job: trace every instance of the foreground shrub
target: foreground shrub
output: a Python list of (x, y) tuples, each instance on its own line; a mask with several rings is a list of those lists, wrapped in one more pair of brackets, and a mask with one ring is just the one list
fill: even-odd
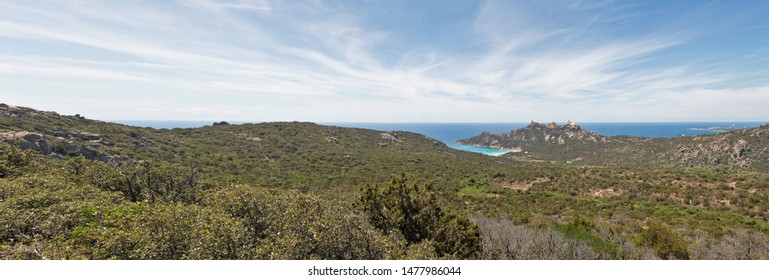
[(376, 186), (367, 186), (363, 191), (361, 202), (364, 211), (372, 225), (384, 233), (398, 232), (405, 238), (407, 246), (427, 241), (432, 241), (436, 256), (444, 258), (476, 258), (480, 248), (478, 228), (465, 217), (449, 213), (442, 210), (429, 184), (409, 184), (405, 175), (401, 173), (401, 176), (393, 179), (390, 184), (380, 188)]
[(647, 228), (643, 229), (639, 235), (639, 244), (644, 246), (651, 247), (657, 256), (663, 259), (689, 259), (690, 257), (686, 241), (677, 233), (661, 222), (651, 218), (647, 223)]

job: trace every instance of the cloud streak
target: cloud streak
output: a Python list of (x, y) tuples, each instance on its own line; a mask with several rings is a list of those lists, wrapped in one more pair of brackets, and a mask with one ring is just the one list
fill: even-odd
[[(765, 94), (769, 82), (738, 67), (746, 63), (765, 71), (768, 62), (754, 59), (765, 49), (755, 49), (724, 62), (718, 68), (706, 67), (708, 60), (682, 59), (684, 51), (707, 33), (693, 25), (670, 29), (642, 28), (650, 16), (640, 8), (607, 2), (594, 2), (569, 6), (550, 3), (484, 2), (471, 14), (468, 28), (448, 30), (457, 26), (437, 24), (422, 28), (423, 33), (387, 21), (383, 11), (368, 7), (364, 3), (198, 0), (169, 3), (62, 2), (54, 1), (32, 6), (21, 1), (0, 2), (0, 40), (9, 47), (0, 48), (0, 73), (20, 78), (0, 80), (0, 85), (8, 90), (0, 95), (3, 100), (44, 100), (41, 96), (56, 95), (60, 87), (23, 84), (30, 81), (68, 80), (67, 90), (89, 92), (94, 82), (119, 83), (107, 95), (152, 107), (155, 112), (165, 110), (177, 120), (217, 116), (253, 120), (376, 121), (519, 121), (548, 118), (602, 121), (690, 119), (677, 108), (697, 109), (686, 106), (688, 98), (695, 97), (706, 106), (721, 104), (731, 96), (738, 96), (726, 110), (735, 114), (700, 119), (704, 120), (734, 117), (754, 119), (762, 115), (739, 108), (740, 102), (767, 103)], [(109, 119), (125, 119), (137, 116), (125, 108), (89, 109), (88, 115)], [(454, 31), (460, 40), (451, 47), (411, 42)], [(683, 21), (698, 23), (709, 19), (699, 11)], [(655, 115), (618, 113), (607, 108), (625, 108), (627, 112), (655, 111)], [(683, 20), (661, 17), (673, 26)], [(207, 106), (217, 106), (216, 110), (200, 111)], [(404, 18), (422, 23), (423, 18)], [(104, 52), (96, 57), (92, 50)]]

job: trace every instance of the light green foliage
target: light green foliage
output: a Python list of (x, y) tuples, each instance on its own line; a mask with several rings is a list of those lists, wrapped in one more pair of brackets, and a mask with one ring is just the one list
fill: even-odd
[(19, 175), (28, 169), (31, 161), (33, 153), (29, 151), (24, 151), (14, 146), (0, 142), (0, 178), (11, 177)]
[(572, 220), (565, 224), (554, 224), (554, 229), (564, 234), (568, 237), (586, 242), (595, 252), (603, 254), (602, 259), (611, 259), (619, 257), (619, 250), (615, 245), (608, 242), (596, 234), (597, 226), (593, 221), (581, 216), (575, 216)]
[(253, 253), (251, 257), (269, 259), (380, 259), (397, 256), (388, 252), (399, 246), (393, 240), (375, 230), (363, 217), (337, 205), (331, 204), (316, 197), (293, 191), (277, 191), (236, 185), (214, 191), (204, 199), (204, 204), (213, 208), (222, 210), (245, 225), (245, 234), (252, 246)]
[(150, 202), (161, 201), (190, 203), (195, 201), (197, 193), (204, 188), (199, 182), (199, 174), (198, 169), (161, 162), (144, 161), (140, 162), (129, 162), (117, 167), (102, 162), (90, 161), (82, 157), (76, 157), (66, 161), (65, 170), (69, 175), (70, 180), (78, 184), (90, 184), (109, 191), (117, 191), (123, 193), (127, 199), (133, 202), (141, 201)]
[(0, 203), (0, 244), (12, 245), (8, 251), (0, 252), (0, 256), (7, 258), (52, 258), (52, 252), (40, 248), (40, 246), (47, 245), (54, 239), (62, 237), (80, 225), (91, 223), (90, 216), (82, 214), (102, 211), (115, 205), (120, 205), (123, 201), (120, 195), (102, 191), (92, 186), (78, 186), (69, 183), (61, 177), (42, 174), (19, 177), (9, 181), (5, 180), (0, 181), (0, 192), (2, 196)]
[[(369, 259), (404, 258), (405, 242), (397, 236), (386, 236), (370, 225), (365, 217), (335, 203), (315, 196), (292, 191), (270, 190), (262, 188), (238, 185), (195, 191), (196, 200), (175, 200), (176, 193), (164, 193), (151, 199), (135, 202), (119, 188), (109, 188), (125, 182), (124, 169), (81, 159), (73, 159), (60, 167), (50, 166), (47, 175), (35, 175), (0, 181), (0, 193), (4, 194), (0, 207), (0, 253), (4, 258), (93, 259)], [(163, 166), (146, 165), (139, 166), (140, 174), (162, 174)], [(143, 187), (153, 191), (152, 184), (146, 183)]]
[(112, 208), (99, 213), (83, 214), (93, 216), (93, 221), (75, 228), (60, 241), (58, 253), (60, 258), (117, 259), (240, 259), (248, 257), (248, 245), (243, 234), (243, 227), (239, 221), (231, 219), (223, 212), (198, 206), (176, 203), (151, 205), (140, 203), (133, 203), (120, 207)]

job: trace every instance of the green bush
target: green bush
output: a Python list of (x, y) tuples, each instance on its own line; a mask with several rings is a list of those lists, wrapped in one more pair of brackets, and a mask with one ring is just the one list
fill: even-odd
[(244, 233), (252, 250), (249, 258), (270, 259), (373, 259), (400, 258), (402, 254), (398, 248), (402, 246), (395, 237), (383, 235), (370, 225), (364, 217), (351, 212), (347, 209), (314, 196), (292, 191), (279, 191), (238, 185), (218, 189), (205, 196), (202, 205), (221, 210), (244, 225)]
[(647, 228), (642, 230), (639, 236), (639, 245), (651, 247), (658, 256), (663, 259), (669, 259), (673, 258), (678, 259), (689, 259), (690, 257), (686, 241), (677, 233), (661, 222), (655, 219), (650, 219), (647, 223)]
[(595, 252), (603, 254), (602, 258), (617, 258), (619, 255), (619, 250), (615, 245), (608, 242), (599, 236), (594, 232), (597, 228), (595, 222), (584, 217), (580, 216), (576, 216), (566, 224), (554, 224), (554, 229), (562, 233), (568, 237), (586, 242)]
[(0, 142), (0, 178), (12, 177), (20, 175), (27, 170), (30, 165), (34, 152), (22, 150), (14, 146)]
[(396, 231), (403, 235), (408, 245), (417, 244), (428, 240), (433, 242), (437, 256), (449, 258), (475, 258), (480, 249), (479, 233), (477, 227), (465, 217), (447, 213), (442, 210), (431, 188), (431, 184), (409, 184), (406, 175), (401, 173), (401, 176), (393, 179), (390, 184), (382, 188), (369, 185), (363, 190), (361, 201), (362, 207), (372, 225), (385, 233)]
[(68, 233), (66, 239), (61, 239), (55, 251), (60, 258), (111, 259), (241, 259), (247, 256), (248, 248), (243, 236), (243, 227), (237, 220), (231, 219), (223, 212), (198, 206), (178, 203), (153, 205), (138, 203), (133, 203), (125, 206), (112, 208), (97, 214), (93, 221), (77, 227)]

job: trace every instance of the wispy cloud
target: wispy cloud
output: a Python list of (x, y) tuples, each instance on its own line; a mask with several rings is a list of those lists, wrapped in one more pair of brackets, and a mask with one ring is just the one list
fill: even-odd
[[(519, 121), (537, 118), (604, 120), (642, 120), (651, 118), (643, 115), (629, 116), (598, 107), (626, 108), (626, 112), (655, 109), (656, 118), (682, 117), (675, 107), (686, 108), (687, 98), (696, 96), (702, 104), (723, 104), (725, 97), (735, 95), (754, 102), (762, 98), (769, 81), (754, 73), (766, 70), (767, 63), (757, 59), (766, 49), (753, 49), (725, 60), (686, 58), (686, 49), (708, 34), (698, 24), (708, 20), (707, 8), (686, 14), (684, 19), (660, 15), (653, 28), (648, 11), (636, 5), (599, 1), (583, 1), (566, 6), (562, 3), (491, 1), (478, 3), (466, 28), (404, 16), (399, 19), (433, 25), (414, 28), (388, 21), (380, 7), (368, 7), (365, 2), (195, 0), (178, 2), (146, 2), (52, 1), (32, 5), (22, 1), (0, 2), (0, 41), (9, 46), (0, 49), (0, 73), (25, 79), (0, 80), (0, 85), (9, 90), (0, 95), (1, 99), (27, 101), (10, 90), (17, 90), (29, 95), (55, 95), (58, 88), (21, 84), (21, 80), (69, 79), (68, 91), (94, 91), (89, 86), (95, 81), (120, 83), (107, 93), (114, 99), (125, 99), (174, 114), (175, 119), (222, 115), (248, 120), (301, 119), (320, 121)], [(126, 120), (127, 109), (107, 108), (88, 115)], [(457, 36), (456, 45), (427, 44), (436, 33)], [(410, 17), (425, 17), (432, 11), (415, 11)], [(755, 68), (748, 72), (739, 65), (748, 63)], [(207, 106), (217, 106), (210, 111), (200, 111)]]

